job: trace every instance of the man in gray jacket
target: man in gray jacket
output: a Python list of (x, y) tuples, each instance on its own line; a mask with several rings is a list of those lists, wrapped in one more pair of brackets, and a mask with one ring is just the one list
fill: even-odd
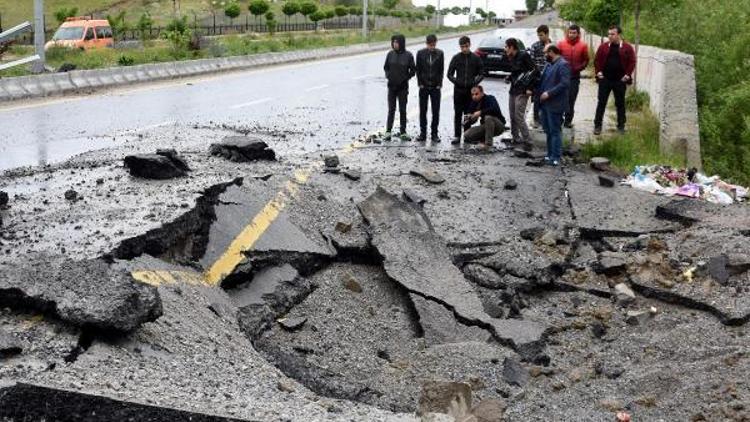
[(408, 140), (412, 139), (406, 134), (407, 116), (406, 108), (408, 95), (409, 80), (416, 74), (416, 68), (413, 55), (405, 49), (405, 36), (398, 34), (392, 36), (391, 41), (392, 50), (387, 55), (384, 66), (385, 75), (388, 82), (388, 112), (386, 132), (385, 136), (386, 140), (390, 139), (395, 117), (396, 103), (398, 99), (398, 103), (400, 118), (400, 135), (401, 140)]

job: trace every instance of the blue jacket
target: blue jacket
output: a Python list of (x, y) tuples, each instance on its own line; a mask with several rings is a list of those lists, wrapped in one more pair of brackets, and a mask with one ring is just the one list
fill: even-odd
[(567, 109), (571, 75), (571, 70), (567, 61), (560, 56), (554, 63), (548, 63), (544, 69), (537, 92), (537, 98), (544, 92), (548, 92), (549, 98), (545, 101), (540, 101), (540, 106), (553, 113), (564, 113)]

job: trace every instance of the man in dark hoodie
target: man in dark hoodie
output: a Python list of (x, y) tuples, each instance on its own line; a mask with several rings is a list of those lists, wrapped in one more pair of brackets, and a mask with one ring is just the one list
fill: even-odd
[(447, 72), (447, 77), (454, 85), (454, 139), (451, 143), (456, 144), (460, 143), (463, 113), (465, 109), (471, 100), (471, 88), (479, 84), (484, 76), (484, 70), (482, 62), (480, 58), (470, 51), (471, 43), (469, 37), (464, 36), (459, 39), (460, 52), (453, 56)]
[(426, 36), (426, 48), (419, 50), (416, 58), (417, 78), (419, 86), (420, 126), (420, 135), (418, 140), (424, 142), (426, 139), (427, 117), (428, 99), (432, 110), (431, 133), (431, 138), (432, 142), (439, 142), (440, 140), (438, 133), (441, 96), (441, 91), (444, 73), (444, 55), (442, 50), (436, 48), (437, 38), (434, 34)]
[(409, 80), (416, 74), (416, 68), (413, 55), (405, 49), (405, 36), (398, 34), (392, 36), (391, 41), (392, 50), (387, 55), (384, 66), (385, 75), (388, 82), (388, 112), (386, 132), (385, 136), (386, 140), (390, 139), (395, 117), (396, 101), (398, 100), (400, 119), (400, 138), (403, 140), (411, 140), (406, 132), (407, 118), (406, 106), (407, 104)]

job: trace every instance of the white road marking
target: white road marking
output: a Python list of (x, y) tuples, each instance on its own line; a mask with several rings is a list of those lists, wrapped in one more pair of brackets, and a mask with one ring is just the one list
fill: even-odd
[(123, 130), (125, 131), (120, 132), (120, 136), (124, 135), (142, 132), (160, 127), (171, 125), (177, 122), (173, 120), (169, 120), (171, 121), (166, 121), (133, 129)]
[(312, 87), (305, 89), (306, 92), (310, 92), (312, 91), (324, 89), (330, 86), (327, 84), (322, 84), (324, 85), (320, 85)]
[(273, 100), (272, 98), (268, 97), (245, 103), (243, 103), (231, 106), (230, 109), (238, 109), (251, 106), (260, 104), (268, 102)]
[(361, 80), (366, 79), (372, 76), (371, 74), (364, 74), (366, 75), (356, 76), (358, 77), (353, 77), (352, 80)]

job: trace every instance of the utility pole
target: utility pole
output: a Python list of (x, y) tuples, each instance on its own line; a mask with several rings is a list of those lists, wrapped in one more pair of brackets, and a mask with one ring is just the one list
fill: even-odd
[(442, 15), (440, 7), (440, 0), (437, 0), (436, 19), (436, 27), (439, 28), (440, 28), (440, 22)]
[(45, 52), (44, 48), (46, 40), (44, 16), (44, 0), (34, 0), (35, 13), (34, 22), (34, 39), (35, 51), (39, 58), (39, 60), (35, 62), (32, 67), (32, 72), (36, 74), (43, 73), (45, 70)]
[(363, 0), (362, 29), (362, 37), (367, 40), (368, 34), (368, 4), (368, 0)]

